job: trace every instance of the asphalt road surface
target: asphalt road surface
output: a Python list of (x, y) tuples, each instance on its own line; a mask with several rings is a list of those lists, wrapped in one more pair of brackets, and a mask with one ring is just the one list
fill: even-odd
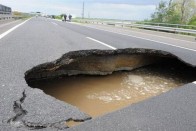
[[(121, 48), (146, 48), (164, 50), (172, 53), (185, 62), (193, 66), (196, 66), (196, 43), (193, 37), (189, 39), (177, 38), (168, 36), (152, 34), (145, 32), (139, 32), (124, 30), (116, 28), (110, 28), (93, 25), (82, 25), (62, 22), (44, 18), (33, 18), (27, 21), (18, 21), (5, 25), (0, 25), (0, 100), (0, 130), (17, 130), (40, 129), (49, 130), (66, 129), (63, 126), (65, 120), (72, 119), (79, 120), (88, 119), (88, 115), (80, 111), (76, 108), (68, 104), (64, 103), (44, 94), (41, 90), (28, 87), (24, 79), (24, 73), (29, 69), (39, 64), (52, 61), (58, 58), (63, 54), (70, 51), (92, 49), (111, 49), (113, 50)], [(82, 130), (86, 131), (105, 130), (109, 131), (120, 130), (156, 130), (173, 130), (192, 131), (196, 130), (196, 86), (194, 83), (190, 83), (181, 88), (173, 90), (159, 96), (128, 107), (118, 111), (114, 112), (108, 114), (86, 122), (78, 126), (66, 130)], [(13, 121), (17, 119), (17, 123)]]

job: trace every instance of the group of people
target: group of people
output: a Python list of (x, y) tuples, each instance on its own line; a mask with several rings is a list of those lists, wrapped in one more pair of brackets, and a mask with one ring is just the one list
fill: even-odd
[[(63, 16), (63, 21), (67, 22), (66, 21), (72, 22), (71, 21), (72, 17), (73, 16), (69, 14), (68, 16), (65, 14)], [(68, 21), (67, 18), (67, 16), (68, 17)]]

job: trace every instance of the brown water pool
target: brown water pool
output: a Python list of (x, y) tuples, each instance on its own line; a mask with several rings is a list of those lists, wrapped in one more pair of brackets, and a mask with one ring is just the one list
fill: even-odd
[(179, 65), (176, 63), (171, 64), (157, 64), (136, 69), (132, 71), (126, 72), (120, 71), (122, 72), (116, 72), (111, 75), (103, 76), (83, 76), (85, 75), (66, 77), (57, 81), (47, 84), (41, 84), (37, 87), (42, 89), (46, 93), (58, 99), (66, 102), (77, 107), (82, 111), (90, 115), (94, 118), (101, 115), (114, 111), (127, 106), (131, 104), (136, 103), (168, 91), (172, 89), (193, 81), (195, 80), (195, 71), (191, 71), (193, 69), (184, 65)]

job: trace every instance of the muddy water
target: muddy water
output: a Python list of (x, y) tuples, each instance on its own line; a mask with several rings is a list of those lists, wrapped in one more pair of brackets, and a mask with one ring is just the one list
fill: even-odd
[(81, 110), (85, 112), (93, 117), (95, 117), (111, 112), (129, 105), (135, 103), (171, 90), (173, 88), (178, 87), (189, 82), (194, 81), (195, 75), (191, 69), (182, 66), (177, 65), (169, 66), (161, 64), (150, 66), (141, 68), (128, 72), (117, 72), (107, 76), (75, 76), (64, 78), (59, 81), (52, 84), (46, 85), (42, 85), (41, 89), (43, 89), (46, 93), (77, 107)]

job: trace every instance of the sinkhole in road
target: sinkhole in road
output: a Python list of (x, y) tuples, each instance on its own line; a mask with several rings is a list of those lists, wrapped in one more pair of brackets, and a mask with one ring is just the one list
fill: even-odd
[(194, 81), (196, 74), (195, 69), (175, 59), (168, 59), (151, 65), (145, 66), (135, 69), (131, 71), (117, 71), (110, 75), (102, 76), (79, 75), (75, 76), (67, 76), (48, 82), (42, 82), (38, 84), (34, 85), (34, 87), (42, 89), (45, 93), (50, 95), (58, 99), (66, 102), (77, 107), (82, 111), (90, 115), (94, 118), (101, 115), (114, 111), (127, 106), (131, 104), (136, 103), (168, 91), (174, 88), (178, 88), (178, 87), (190, 82)]
[[(172, 89), (177, 88), (185, 84), (195, 81), (196, 75), (195, 65), (193, 66), (181, 61), (178, 57), (170, 53), (158, 50), (146, 49), (133, 49), (106, 50), (88, 50), (69, 52), (65, 54), (57, 60), (39, 65), (29, 70), (25, 74), (25, 79), (28, 85), (34, 88), (38, 88), (42, 90), (47, 94), (72, 105), (75, 106), (84, 112), (95, 118), (122, 108), (142, 101), (166, 92)], [(70, 127), (81, 123), (67, 120), (65, 124)], [(80, 121), (79, 119), (74, 121)]]

